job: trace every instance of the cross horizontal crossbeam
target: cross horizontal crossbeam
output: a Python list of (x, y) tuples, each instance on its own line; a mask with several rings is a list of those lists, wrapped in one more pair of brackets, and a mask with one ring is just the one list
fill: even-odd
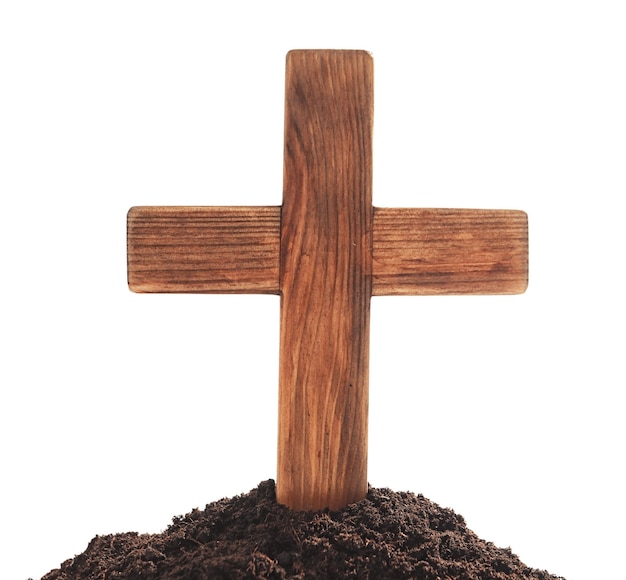
[[(373, 208), (373, 295), (519, 294), (526, 290), (528, 269), (527, 217), (524, 212), (512, 210)], [(151, 293), (224, 293), (279, 294), (280, 230), (280, 207), (198, 207), (150, 206), (131, 208), (128, 218), (128, 241), (129, 284), (132, 291)]]

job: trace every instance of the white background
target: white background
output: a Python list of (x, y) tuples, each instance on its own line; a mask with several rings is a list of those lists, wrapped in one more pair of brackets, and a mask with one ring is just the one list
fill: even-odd
[(371, 340), (370, 483), (417, 492), (461, 514), (477, 535), (514, 551), (526, 563), (575, 580), (626, 577), (623, 564), (624, 526), (624, 266), (623, 199), (626, 188), (626, 8), (619, 1), (327, 2), (267, 2), (5, 1), (0, 4), (0, 331), (2, 341), (0, 375), (0, 578), (38, 577), (84, 549), (93, 535), (127, 531), (159, 532), (177, 515), (225, 496), (243, 493), (275, 474), (279, 299), (275, 296), (133, 295), (126, 286), (125, 217), (132, 205), (280, 205), (285, 54), (291, 48), (358, 48), (372, 51), (375, 59), (375, 206), (523, 208), (530, 216), (531, 267), (529, 292), (517, 297), (373, 298)]

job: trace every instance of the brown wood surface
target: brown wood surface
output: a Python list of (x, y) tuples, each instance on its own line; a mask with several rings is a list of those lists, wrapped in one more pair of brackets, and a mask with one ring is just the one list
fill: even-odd
[(365, 497), (367, 490), (367, 433), (370, 296), (377, 295), (450, 294), (511, 294), (525, 291), (528, 278), (528, 231), (526, 214), (520, 211), (377, 208), (371, 207), (373, 88), (373, 67), (370, 55), (362, 51), (292, 51), (287, 56), (283, 207), (134, 207), (128, 213), (128, 281), (135, 292), (281, 293), (281, 311), (277, 499), (292, 509), (337, 509)]
[(286, 87), (284, 181), (281, 248), (281, 313), (277, 501), (297, 510), (326, 508), (336, 509), (365, 497), (367, 490), (367, 447), (369, 340), (369, 319), (371, 288), (371, 211), (373, 71), (371, 55), (361, 51), (295, 51), (288, 53)]
[(513, 294), (525, 292), (528, 281), (528, 234), (527, 215), (521, 211), (495, 210), (374, 208), (373, 261), (373, 295), (487, 294)]
[(134, 207), (129, 211), (127, 223), (128, 265), (128, 280), (130, 288), (135, 292), (236, 293), (279, 293), (280, 207), (155, 207)]

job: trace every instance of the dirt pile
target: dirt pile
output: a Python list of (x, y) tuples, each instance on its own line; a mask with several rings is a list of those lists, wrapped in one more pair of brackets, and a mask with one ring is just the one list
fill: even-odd
[(480, 539), (466, 526), (463, 518), (419, 495), (371, 487), (366, 499), (336, 512), (293, 512), (276, 503), (274, 482), (269, 479), (247, 494), (218, 501), (179, 517), (161, 534), (125, 533), (94, 537), (85, 551), (44, 576), (42, 580), (131, 579), (151, 580), (356, 578), (361, 579), (460, 579), (475, 580), (531, 579), (544, 580), (560, 578), (547, 573), (527, 567), (508, 549), (502, 549)]

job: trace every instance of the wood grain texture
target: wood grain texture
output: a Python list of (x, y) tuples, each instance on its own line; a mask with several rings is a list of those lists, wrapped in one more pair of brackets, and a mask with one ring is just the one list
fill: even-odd
[(515, 294), (525, 292), (528, 281), (528, 232), (527, 215), (521, 211), (498, 210), (374, 208), (373, 260), (373, 295), (487, 294)]
[(376, 295), (453, 294), (511, 294), (525, 291), (528, 279), (528, 226), (525, 212), (497, 210), (404, 209), (372, 208), (373, 63), (369, 54), (362, 51), (292, 51), (287, 55), (283, 207), (134, 207), (128, 213), (128, 282), (134, 292), (280, 293), (281, 307), (277, 500), (294, 510), (339, 508), (365, 497), (367, 490), (367, 437), (370, 297)]
[(371, 218), (373, 67), (371, 56), (363, 51), (292, 51), (287, 56), (284, 177), (281, 248), (281, 315), (277, 500), (295, 510), (338, 508), (365, 497), (367, 490), (367, 433), (370, 299), (371, 295)]
[(279, 294), (280, 207), (154, 207), (132, 207), (128, 214), (127, 224), (128, 284), (134, 292), (200, 293), (260, 293)]

